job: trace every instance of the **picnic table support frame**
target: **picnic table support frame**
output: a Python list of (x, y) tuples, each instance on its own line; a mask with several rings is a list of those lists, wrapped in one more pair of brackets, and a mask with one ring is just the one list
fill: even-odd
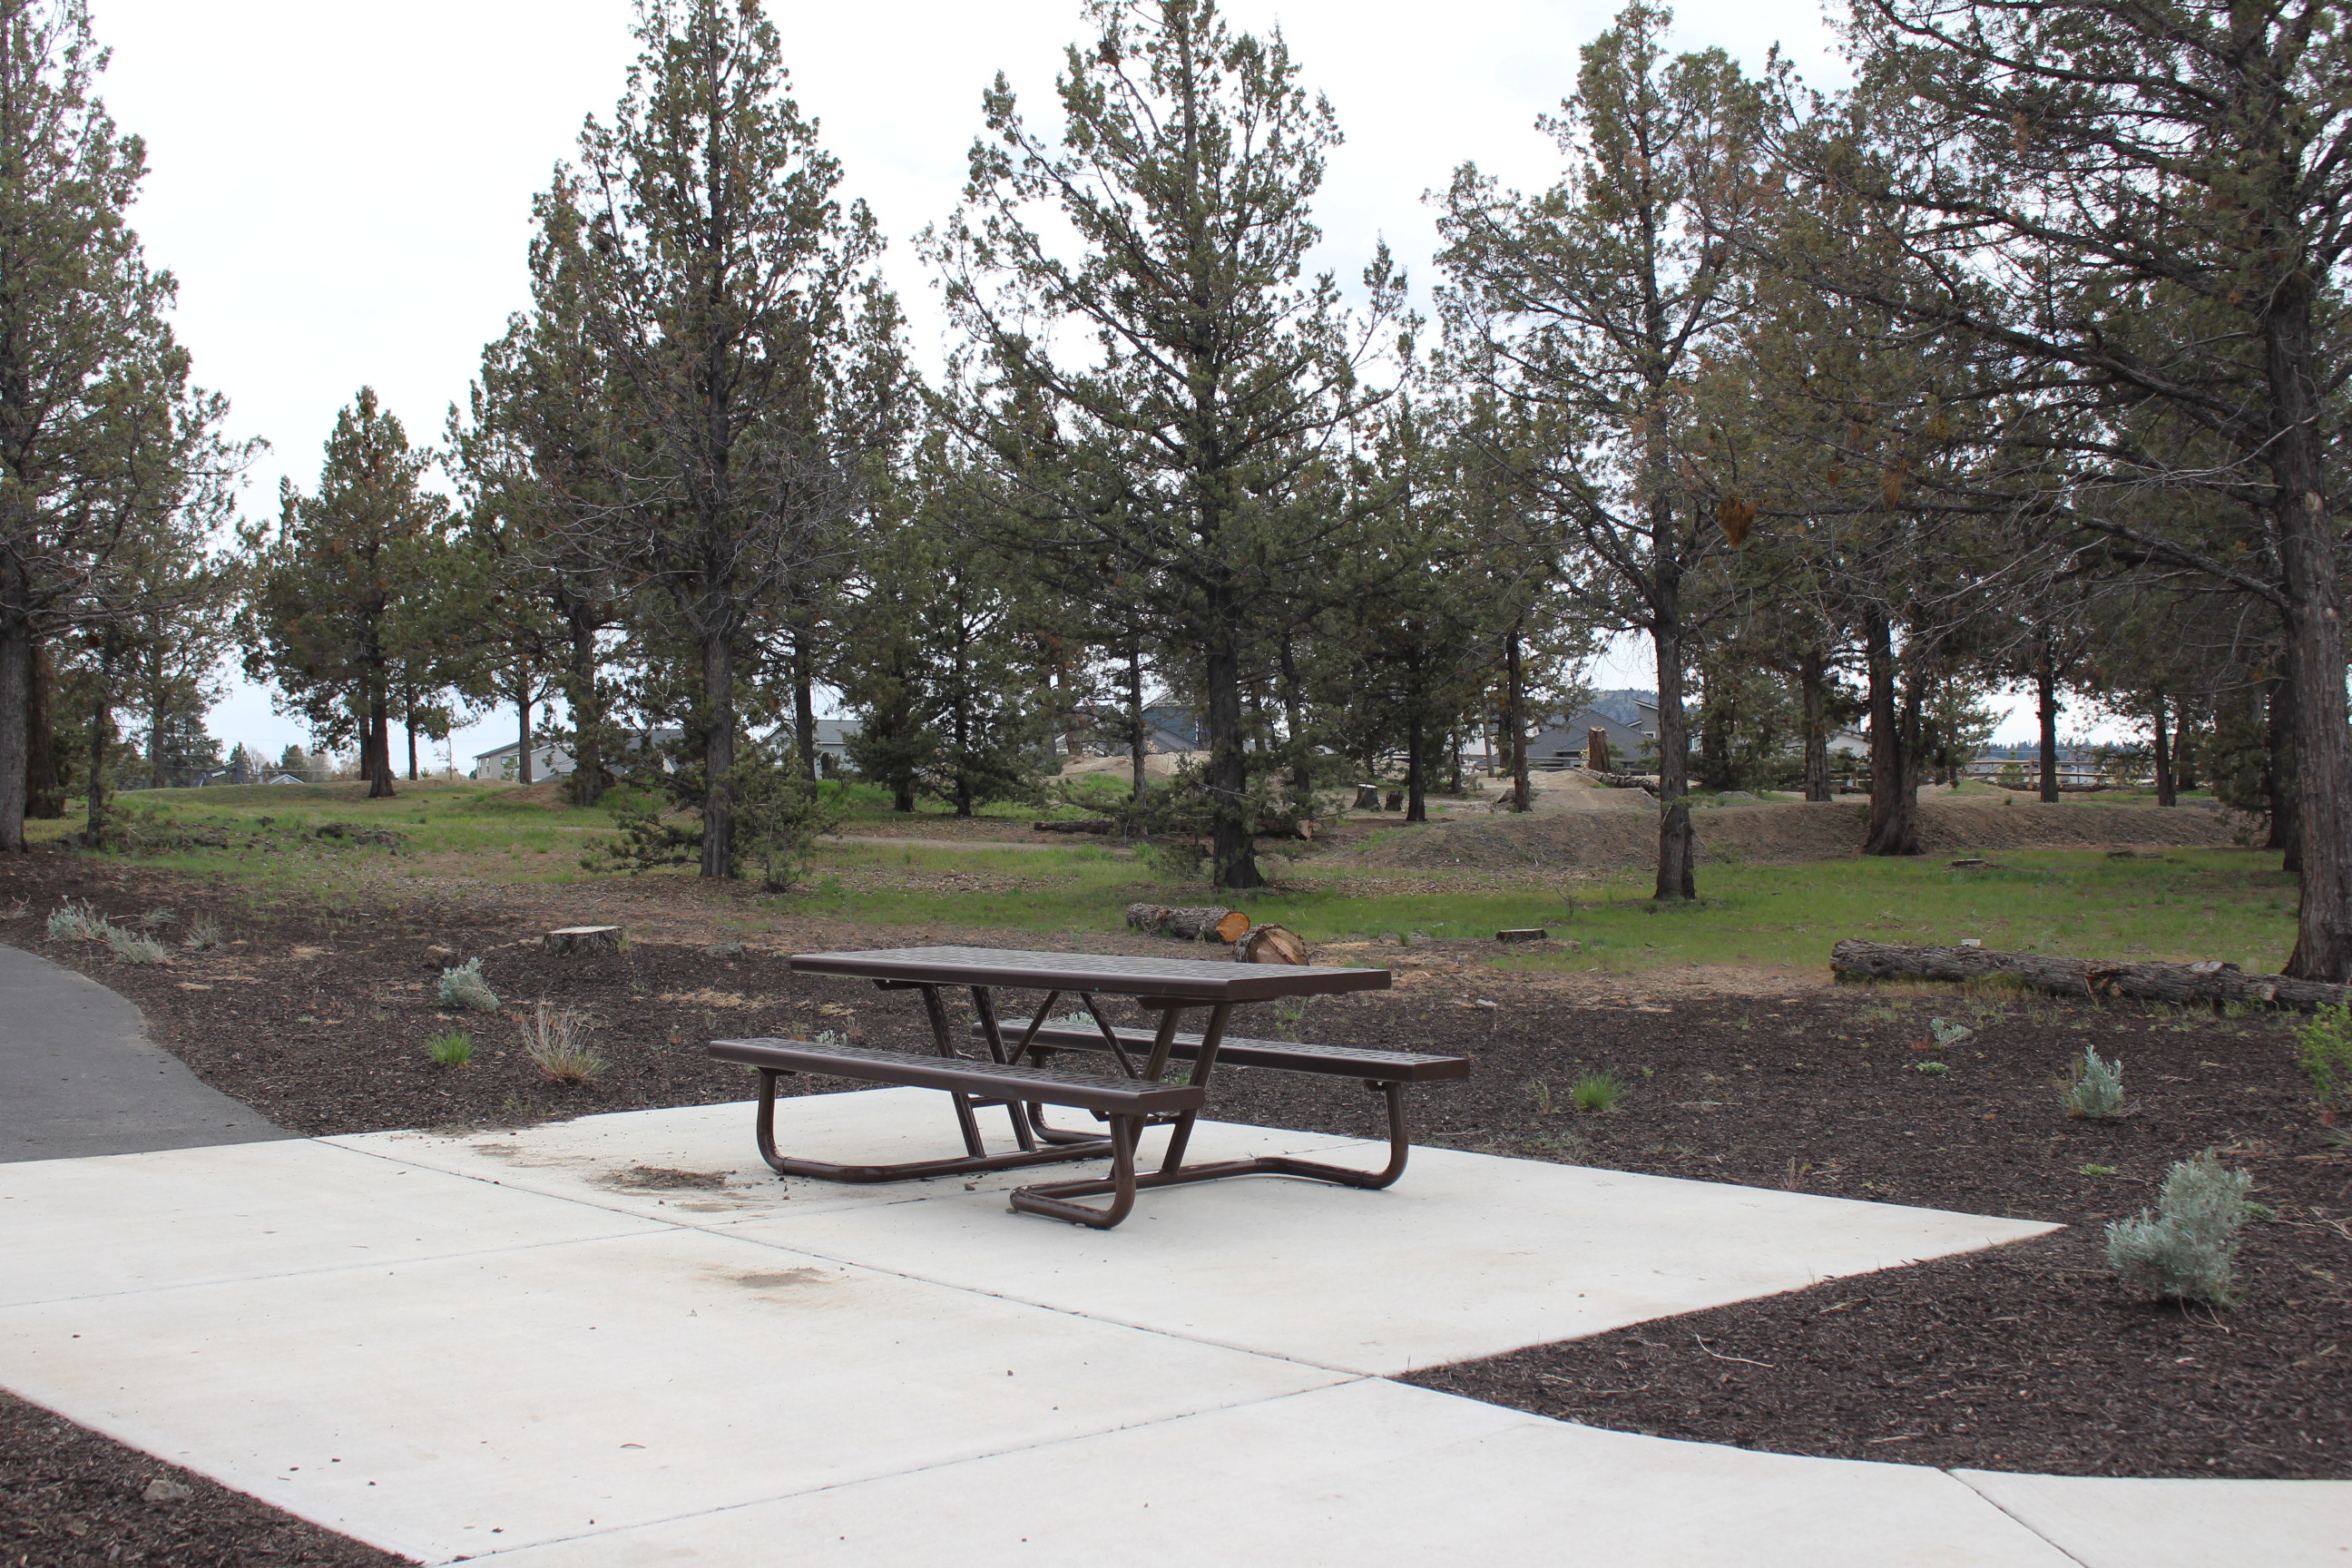
[[(1401, 1081), (1363, 1080), (1385, 1100), (1390, 1130), (1389, 1161), (1381, 1171), (1361, 1171), (1278, 1154), (1185, 1166), (1184, 1159), (1234, 1004), (1295, 993), (1299, 988), (1267, 989), (1258, 974), (1235, 986), (1222, 973), (1212, 990), (1188, 973), (1171, 973), (1179, 994), (1132, 987), (1133, 971), (1107, 970), (1108, 988), (1160, 1015), (1146, 1060), (1139, 1069), (1097, 1001), (1087, 965), (1105, 972), (1105, 961), (1020, 953), (1000, 955), (970, 949), (911, 949), (867, 953), (797, 955), (793, 966), (814, 972), (866, 975), (880, 989), (919, 989), (939, 1056), (980, 1066), (957, 1049), (940, 990), (946, 984), (968, 985), (980, 1033), (995, 1068), (1021, 1068), (1024, 1056), (1039, 1069), (1059, 1047), (1037, 1040), (1053, 1005), (1066, 991), (1075, 991), (1129, 1080), (1173, 1091), (1163, 1080), (1184, 1010), (1202, 1006), (1208, 1013), (1184, 1089), (1202, 1091), (1175, 1102), (1184, 1109), (1143, 1111), (1134, 1098), (1075, 1100), (1107, 1124), (1102, 1134), (1050, 1127), (1045, 1121), (1045, 1104), (1019, 1098), (1021, 1088), (1036, 1093), (1037, 1080), (1007, 1083), (1001, 1096), (971, 1089), (971, 1078), (929, 1085), (950, 1092), (966, 1156), (880, 1164), (845, 1164), (782, 1156), (773, 1142), (776, 1080), (784, 1071), (824, 1071), (823, 1066), (761, 1067), (756, 1136), (763, 1161), (780, 1174), (852, 1183), (874, 1183), (974, 1173), (1108, 1155), (1112, 1167), (1106, 1176), (1016, 1188), (1008, 1194), (1011, 1208), (1097, 1229), (1115, 1227), (1132, 1211), (1138, 1191), (1246, 1175), (1287, 1175), (1366, 1190), (1384, 1188), (1401, 1177), (1409, 1151)], [(1006, 1044), (992, 990), (1007, 985), (1045, 993), (1015, 1044)], [(987, 1154), (975, 1112), (994, 1106), (1006, 1110), (1018, 1149), (1003, 1154)], [(1340, 978), (1341, 971), (1309, 971), (1317, 993), (1385, 987), (1387, 975)], [(1170, 1140), (1156, 1171), (1138, 1172), (1136, 1150), (1144, 1131), (1168, 1126)], [(1188, 963), (1142, 973), (1209, 968)], [(1112, 1200), (1100, 1207), (1071, 1200), (1103, 1196)]]

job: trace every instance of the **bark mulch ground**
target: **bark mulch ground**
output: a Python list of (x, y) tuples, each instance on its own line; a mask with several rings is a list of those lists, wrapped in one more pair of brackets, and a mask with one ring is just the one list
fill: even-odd
[(0, 1564), (7, 1568), (252, 1568), (256, 1563), (319, 1565), (322, 1568), (394, 1568), (415, 1561), (383, 1552), (268, 1507), (242, 1493), (72, 1425), (41, 1407), (0, 1392)]
[[(1411, 1381), (1587, 1424), (1787, 1452), (2016, 1470), (2117, 1476), (2352, 1477), (2352, 1150), (2321, 1124), (2283, 1020), (1990, 994), (1865, 991), (1755, 976), (1756, 994), (1729, 994), (1705, 975), (1568, 976), (1486, 968), (1486, 944), (1437, 942), (1327, 953), (1397, 969), (1397, 989), (1237, 1020), (1244, 1033), (1468, 1051), (1476, 1077), (1420, 1095), (1419, 1140), (1496, 1153), (2051, 1221), (2069, 1228), (2037, 1241), (1417, 1374)], [(1051, 939), (953, 928), (873, 930), (747, 912), (677, 881), (589, 888), (413, 890), (367, 909), (247, 908), (244, 895), (123, 865), (52, 852), (0, 870), (0, 910), (21, 899), (29, 912), (0, 932), (112, 985), (144, 1008), (156, 1038), (218, 1088), (304, 1133), (487, 1124), (745, 1098), (749, 1075), (702, 1057), (708, 1037), (834, 1029), (877, 1045), (919, 1047), (926, 1038), (914, 996), (787, 972), (793, 950), (956, 940), (1173, 952), (1139, 938)], [(2150, 1204), (2169, 1163), (2207, 1147), (2250, 1173), (2274, 1217), (2246, 1228), (2235, 1307), (2187, 1310), (2132, 1298), (2104, 1266), (2101, 1228)], [(39, 921), (65, 897), (88, 898), (119, 921), (161, 907), (224, 919), (233, 944), (158, 967), (124, 965), (93, 946), (43, 942)], [(1372, 1135), (1376, 1103), (1351, 1084), (1237, 1071), (1220, 1078), (1222, 1118)], [(610, 1069), (584, 1086), (549, 1083), (522, 1055), (514, 1015), (538, 1000), (586, 1012)], [(2068, 1119), (2061, 1085), (2086, 1046), (2124, 1061), (2131, 1113), (2105, 1123)], [(621, 920), (633, 940), (616, 958), (554, 959), (538, 951), (540, 931), (592, 918)], [(441, 968), (479, 955), (502, 1009), (469, 1016), (436, 1004)], [(473, 1032), (479, 1054), (462, 1070), (431, 1066), (425, 1041), (453, 1027)], [(1606, 1071), (1623, 1091), (1614, 1110), (1578, 1113), (1577, 1080)], [(1973, 1032), (1934, 1049), (1935, 1017)]]

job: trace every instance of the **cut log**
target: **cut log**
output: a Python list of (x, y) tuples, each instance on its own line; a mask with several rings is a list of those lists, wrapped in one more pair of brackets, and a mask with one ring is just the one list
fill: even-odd
[(2243, 973), (2235, 965), (2213, 960), (2187, 964), (2161, 962), (2121, 963), (1971, 948), (1888, 944), (1847, 939), (1833, 945), (1831, 966), (1839, 981), (1890, 980), (1961, 982), (2000, 973), (2014, 974), (2024, 986), (2056, 995), (2076, 997), (2113, 996), (2179, 1005), (2221, 1005), (2230, 1003), (2297, 1010), (2340, 1005), (2352, 995), (2352, 986)]
[(1250, 917), (1242, 911), (1214, 907), (1173, 907), (1138, 903), (1128, 906), (1127, 918), (1129, 927), (1153, 934), (1193, 941), (1215, 941), (1228, 944), (1239, 941), (1251, 928)]
[(1548, 930), (1544, 928), (1513, 928), (1499, 930), (1496, 934), (1496, 940), (1500, 942), (1512, 943), (1541, 941), (1548, 940)]
[(1255, 926), (1233, 945), (1235, 962), (1294, 964), (1302, 965), (1308, 963), (1307, 945), (1289, 929), (1273, 924)]
[(565, 955), (619, 952), (623, 938), (623, 928), (614, 924), (557, 929), (544, 933), (543, 947), (548, 953)]

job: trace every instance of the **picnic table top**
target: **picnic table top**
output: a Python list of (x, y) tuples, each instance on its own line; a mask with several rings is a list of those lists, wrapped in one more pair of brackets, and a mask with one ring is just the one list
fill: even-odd
[(789, 962), (796, 972), (949, 984), (1015, 987), (1235, 1003), (1297, 995), (1389, 988), (1391, 975), (1384, 969), (1246, 963), (1234, 962), (1011, 950), (962, 946), (925, 947), (795, 954)]

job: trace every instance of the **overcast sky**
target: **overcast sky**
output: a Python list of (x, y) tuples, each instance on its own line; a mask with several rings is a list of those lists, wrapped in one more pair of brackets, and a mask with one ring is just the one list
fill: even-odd
[[(489, 340), (525, 300), (530, 199), (572, 149), (584, 116), (608, 116), (635, 54), (629, 0), (408, 0), (384, 6), (292, 0), (90, 0), (100, 39), (113, 53), (101, 91), (120, 125), (146, 138), (152, 171), (133, 218), (152, 258), (181, 280), (177, 330), (194, 353), (198, 381), (231, 399), (233, 433), (271, 444), (252, 473), (247, 511), (268, 514), (282, 473), (309, 487), (337, 410), (370, 384), (418, 442), (435, 441)], [(1579, 47), (1610, 23), (1614, 0), (1474, 0), (1441, 8), (1374, 0), (1230, 0), (1236, 27), (1281, 27), (1309, 86), (1328, 94), (1346, 135), (1316, 211), (1326, 236), (1321, 263), (1350, 279), (1383, 237), (1425, 293), (1435, 229), (1423, 197), (1465, 159), (1528, 188), (1557, 176), (1557, 150), (1534, 125), (1572, 86)], [(907, 304), (921, 360), (937, 361), (940, 317), (910, 239), (955, 206), (985, 84), (1003, 68), (1042, 126), (1055, 124), (1050, 94), (1062, 47), (1083, 31), (1073, 0), (893, 0), (859, 6), (771, 2), (800, 101), (891, 241), (885, 265)], [(1680, 46), (1722, 46), (1754, 69), (1778, 42), (1811, 82), (1843, 77), (1812, 0), (1709, 0), (1676, 7)], [(242, 686), (210, 719), (215, 735), (275, 751), (307, 736), (257, 689)], [(513, 715), (502, 713), (456, 736), (457, 759), (513, 737)], [(1650, 684), (1647, 660), (1629, 653), (1596, 673), (1602, 684)]]

